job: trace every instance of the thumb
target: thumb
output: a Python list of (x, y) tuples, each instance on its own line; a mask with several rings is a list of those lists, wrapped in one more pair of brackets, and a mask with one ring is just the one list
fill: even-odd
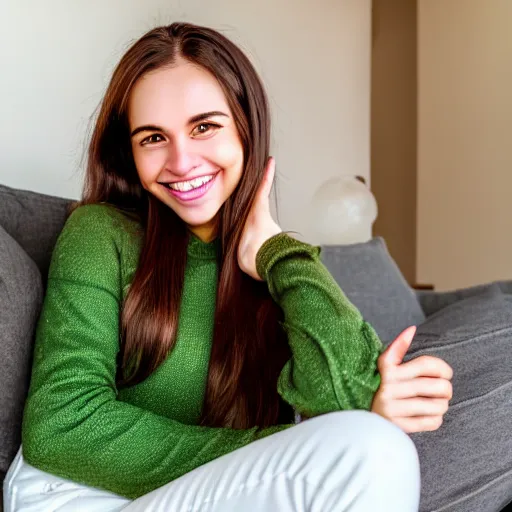
[(266, 204), (268, 203), (274, 179), (275, 173), (275, 161), (273, 157), (270, 157), (268, 160), (263, 179), (260, 187), (259, 200), (260, 201)]
[(379, 359), (379, 366), (383, 367), (396, 366), (400, 365), (410, 346), (416, 332), (416, 326), (410, 326), (401, 333), (398, 336), (388, 347), (383, 353)]

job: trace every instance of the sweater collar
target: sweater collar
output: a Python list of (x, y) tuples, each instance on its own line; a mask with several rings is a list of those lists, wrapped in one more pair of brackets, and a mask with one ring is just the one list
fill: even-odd
[(220, 241), (218, 237), (212, 241), (207, 243), (200, 240), (197, 236), (190, 232), (189, 243), (188, 242), (187, 253), (188, 255), (196, 258), (205, 259), (216, 259), (218, 254), (220, 251)]

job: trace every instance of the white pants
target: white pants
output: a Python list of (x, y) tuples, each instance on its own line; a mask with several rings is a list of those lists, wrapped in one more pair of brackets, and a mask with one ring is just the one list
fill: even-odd
[(323, 415), (303, 422), (291, 428), (255, 442), (200, 467), (150, 493), (133, 501), (106, 491), (78, 484), (41, 471), (24, 462), (21, 449), (11, 466), (4, 482), (4, 512), (158, 512), (168, 511), (185, 512), (285, 512), (300, 511), (325, 512), (334, 511), (367, 512), (371, 511), (418, 512), (420, 485), (418, 457), (413, 442), (399, 428), (375, 414), (362, 411), (347, 411)]

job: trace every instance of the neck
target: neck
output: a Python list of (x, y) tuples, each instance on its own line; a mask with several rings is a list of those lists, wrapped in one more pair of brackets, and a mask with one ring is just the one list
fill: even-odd
[(208, 243), (212, 241), (216, 238), (218, 230), (218, 223), (216, 217), (207, 223), (199, 226), (188, 226), (189, 230), (198, 238), (203, 242)]

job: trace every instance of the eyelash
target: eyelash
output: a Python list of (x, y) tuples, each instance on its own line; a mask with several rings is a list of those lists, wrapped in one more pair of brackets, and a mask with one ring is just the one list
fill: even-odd
[(202, 126), (204, 126), (209, 128), (206, 132), (202, 132), (200, 135), (208, 134), (210, 131), (210, 129), (218, 130), (221, 126), (215, 123), (207, 122), (201, 122), (196, 126), (192, 132), (193, 132), (198, 128)]
[[(192, 133), (197, 129), (202, 126), (208, 128), (208, 130), (199, 134), (200, 135), (204, 135), (209, 133), (212, 129), (215, 131), (221, 128), (221, 126), (215, 123), (207, 122), (200, 122), (192, 131)], [(142, 145), (150, 145), (159, 143), (162, 140), (155, 141), (151, 141), (152, 138), (157, 137), (163, 139), (162, 135), (158, 134), (152, 134), (144, 139), (139, 143)]]
[(162, 141), (151, 141), (152, 138), (156, 137), (160, 137), (161, 140), (162, 138), (163, 137), (159, 134), (153, 134), (143, 139), (140, 143), (140, 145), (148, 145), (155, 144)]

